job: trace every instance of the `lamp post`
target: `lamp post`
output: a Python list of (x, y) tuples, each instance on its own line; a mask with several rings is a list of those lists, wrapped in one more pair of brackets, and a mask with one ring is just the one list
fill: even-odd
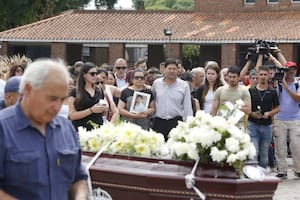
[(172, 32), (171, 28), (165, 28), (164, 31), (164, 35), (168, 37), (168, 46), (167, 57), (170, 58), (171, 56), (171, 40)]

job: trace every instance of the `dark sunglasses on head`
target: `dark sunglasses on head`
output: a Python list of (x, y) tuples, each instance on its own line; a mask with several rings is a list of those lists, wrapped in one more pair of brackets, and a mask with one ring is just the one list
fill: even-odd
[(96, 76), (97, 74), (97, 72), (87, 72), (92, 76)]
[(116, 67), (117, 70), (124, 69), (128, 68), (124, 66), (125, 67)]
[(145, 77), (143, 76), (134, 76), (135, 81), (136, 80), (140, 79), (141, 80), (145, 80)]

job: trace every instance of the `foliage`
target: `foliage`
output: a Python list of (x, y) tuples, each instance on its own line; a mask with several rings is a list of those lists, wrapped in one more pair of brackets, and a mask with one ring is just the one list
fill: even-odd
[(87, 4), (88, 4), (90, 0), (0, 0), (0, 31), (1, 31), (19, 26), (30, 23), (53, 16), (65, 10), (83, 8)]
[(185, 67), (191, 69), (199, 65), (198, 60), (199, 60), (200, 52), (200, 46), (198, 45), (183, 45), (183, 63)]
[(114, 4), (116, 4), (118, 0), (95, 0), (95, 6), (97, 10), (104, 7), (105, 8), (109, 9), (113, 9), (114, 8)]
[[(194, 0), (145, 0), (145, 9), (148, 10), (190, 10), (194, 9)], [(137, 4), (137, 0), (134, 0), (133, 2), (136, 7)]]

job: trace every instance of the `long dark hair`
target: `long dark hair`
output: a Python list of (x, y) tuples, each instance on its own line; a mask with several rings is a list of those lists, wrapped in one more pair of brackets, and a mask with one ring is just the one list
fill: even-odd
[(11, 67), (9, 71), (9, 78), (15, 76), (15, 74), (19, 67), (23, 72), (24, 74), (24, 66), (20, 65), (15, 65)]
[[(205, 68), (205, 73), (207, 73), (208, 69), (214, 70), (217, 74), (217, 78), (213, 86), (213, 91), (215, 91), (218, 87), (222, 86), (222, 83), (220, 79), (220, 68), (216, 62), (211, 62), (210, 64), (209, 62)], [(207, 78), (206, 76), (205, 80), (203, 92), (201, 98), (203, 103), (204, 101), (205, 103), (205, 98), (208, 92), (209, 88), (209, 83), (207, 79)]]
[(79, 104), (82, 101), (83, 97), (83, 93), (85, 89), (86, 82), (84, 78), (84, 74), (85, 74), (92, 68), (96, 68), (96, 66), (95, 64), (90, 62), (86, 62), (81, 68), (79, 74), (77, 78), (76, 95), (75, 101), (74, 102), (75, 106)]

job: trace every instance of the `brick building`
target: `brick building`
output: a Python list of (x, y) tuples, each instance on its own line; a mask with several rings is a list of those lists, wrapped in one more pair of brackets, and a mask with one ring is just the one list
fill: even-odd
[[(117, 57), (125, 57), (132, 65), (137, 58), (148, 56), (149, 66), (156, 66), (168, 56), (182, 58), (182, 49), (184, 45), (200, 45), (199, 65), (203, 65), (206, 60), (217, 60), (222, 66), (235, 65), (242, 66), (246, 50), (255, 39), (260, 39), (277, 42), (288, 60), (293, 60), (300, 63), (300, 0), (195, 0), (195, 11), (167, 11), (123, 10), (119, 11), (113, 10), (92, 11), (82, 10), (71, 10), (54, 17), (5, 31), (0, 32), (1, 55), (12, 55), (17, 53), (24, 54), (31, 58), (46, 57), (61, 58), (71, 64), (80, 59), (92, 61), (99, 65), (103, 63), (112, 64)], [(165, 28), (170, 28), (173, 33), (169, 36), (164, 34)]]

